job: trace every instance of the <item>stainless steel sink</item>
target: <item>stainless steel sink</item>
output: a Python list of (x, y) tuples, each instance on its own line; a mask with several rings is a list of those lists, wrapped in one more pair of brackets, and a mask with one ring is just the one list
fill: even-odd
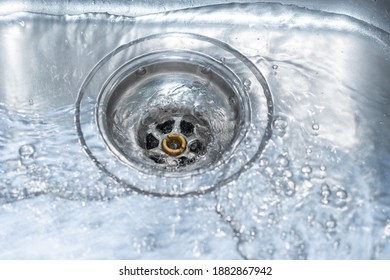
[(0, 1), (0, 258), (64, 259), (197, 259), (390, 259), (390, 100), (390, 1), (238, 1), (201, 1), (66, 1)]

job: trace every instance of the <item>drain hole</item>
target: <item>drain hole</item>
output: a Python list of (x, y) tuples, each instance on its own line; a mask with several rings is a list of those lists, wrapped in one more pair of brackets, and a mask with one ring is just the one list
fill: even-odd
[[(249, 59), (225, 43), (197, 34), (172, 33), (155, 35), (138, 39), (120, 47), (102, 59), (88, 75), (79, 92), (75, 114), (78, 135), (83, 148), (100, 169), (116, 181), (127, 188), (143, 193), (161, 196), (183, 196), (198, 193), (203, 194), (226, 184), (258, 158), (272, 133), (270, 126), (273, 114), (272, 99), (268, 86), (263, 76)], [(222, 62), (220, 57), (230, 57)], [(243, 81), (251, 81), (250, 87)]]
[(143, 66), (146, 71), (141, 80), (137, 72), (138, 67), (128, 73), (114, 89), (107, 101), (107, 111), (109, 132), (120, 151), (131, 163), (149, 165), (152, 170), (156, 168), (170, 172), (189, 172), (217, 164), (222, 155), (229, 149), (231, 144), (239, 137), (239, 131), (242, 127), (242, 119), (230, 116), (242, 116), (242, 105), (239, 101), (237, 89), (223, 76), (214, 71), (213, 75), (199, 76), (198, 72), (202, 64), (166, 60), (157, 62), (152, 62)]
[(175, 122), (174, 120), (168, 120), (161, 124), (158, 124), (156, 127), (156, 129), (160, 131), (161, 133), (166, 134), (172, 132)]
[(195, 159), (193, 158), (190, 159), (186, 157), (180, 157), (178, 160), (180, 168), (181, 167), (183, 167), (187, 165), (192, 164), (195, 162)]
[(194, 131), (194, 125), (191, 123), (184, 120), (183, 119), (180, 123), (180, 125), (181, 133), (188, 137), (192, 135)]
[(203, 147), (202, 143), (198, 140), (196, 140), (190, 144), (189, 149), (192, 152), (198, 154), (202, 152), (203, 151)]
[(158, 147), (159, 143), (159, 140), (155, 137), (154, 136), (152, 133), (149, 133), (146, 137), (146, 149), (148, 150), (153, 149), (157, 147)]
[(159, 164), (163, 164), (165, 163), (165, 159), (160, 155), (151, 155), (149, 156), (155, 163)]

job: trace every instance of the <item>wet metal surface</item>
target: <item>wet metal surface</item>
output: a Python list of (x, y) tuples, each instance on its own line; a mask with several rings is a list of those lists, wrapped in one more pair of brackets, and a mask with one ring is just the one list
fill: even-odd
[[(37, 1), (1, 1), (0, 9), (0, 258), (67, 258), (222, 259), (389, 259), (390, 245), (390, 83), (388, 77), (390, 70), (389, 1), (349, 1), (285, 1), (281, 4), (263, 3), (206, 5), (205, 1), (172, 1), (165, 3), (153, 1), (92, 1), (88, 3), (55, 1), (50, 5)], [(199, 160), (171, 171), (164, 168), (166, 152), (160, 149), (155, 158), (152, 154), (170, 133), (181, 133), (188, 143), (182, 155), (202, 154)], [(153, 70), (152, 63), (133, 68), (135, 59), (151, 53), (164, 54), (157, 57), (159, 74), (148, 76)], [(197, 93), (204, 93), (210, 105), (195, 106)], [(179, 104), (180, 111), (161, 112), (165, 105)], [(141, 87), (153, 80), (150, 93)], [(190, 84), (179, 91), (162, 90)], [(182, 54), (195, 53), (190, 60)], [(209, 115), (206, 121), (199, 117)]]

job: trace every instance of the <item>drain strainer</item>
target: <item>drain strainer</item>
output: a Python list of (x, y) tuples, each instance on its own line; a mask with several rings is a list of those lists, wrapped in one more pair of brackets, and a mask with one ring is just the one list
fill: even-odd
[(247, 58), (229, 46), (217, 40), (194, 34), (169, 33), (151, 36), (131, 42), (116, 49), (96, 65), (83, 84), (78, 97), (76, 109), (76, 125), (82, 146), (98, 167), (118, 182), (127, 187), (139, 192), (164, 196), (179, 196), (204, 193), (229, 182), (259, 156), (271, 132), (272, 102), (268, 87), (262, 75)]

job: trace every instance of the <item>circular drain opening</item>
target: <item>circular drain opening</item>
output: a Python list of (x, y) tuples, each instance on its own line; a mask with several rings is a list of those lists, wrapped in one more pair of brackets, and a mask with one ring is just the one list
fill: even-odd
[[(152, 173), (158, 170), (169, 172), (165, 176), (181, 176), (205, 167), (212, 168), (220, 163), (220, 160), (229, 156), (231, 147), (245, 135), (245, 123), (249, 123), (248, 104), (245, 91), (233, 83), (238, 78), (225, 66), (209, 57), (188, 51), (151, 52), (124, 65), (115, 72), (103, 88), (98, 101), (98, 123), (100, 131), (108, 147), (119, 158), (125, 159), (125, 163), (141, 172)], [(205, 64), (209, 70), (204, 72)]]
[(76, 109), (76, 124), (81, 144), (98, 167), (124, 186), (140, 192), (162, 196), (180, 196), (203, 193), (227, 183), (258, 157), (271, 133), (272, 103), (270, 93), (263, 77), (257, 69), (247, 58), (228, 46), (214, 39), (192, 34), (170, 33), (143, 38), (120, 47), (104, 58), (91, 72), (84, 83), (79, 94)]

